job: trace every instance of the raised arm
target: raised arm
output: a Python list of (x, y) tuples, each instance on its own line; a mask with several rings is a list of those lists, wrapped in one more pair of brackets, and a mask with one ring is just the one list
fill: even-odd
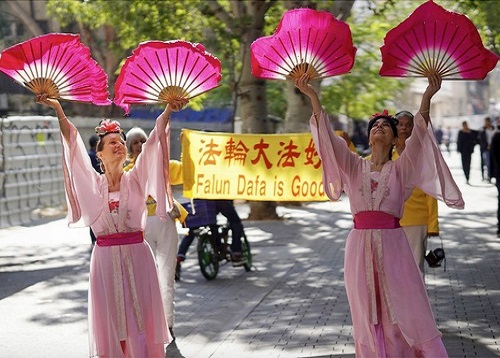
[(61, 132), (66, 141), (69, 141), (70, 133), (69, 121), (64, 112), (60, 103), (57, 99), (49, 98), (44, 94), (40, 95), (37, 95), (36, 99), (36, 103), (42, 104), (47, 106), (53, 108), (57, 116)]
[(170, 103), (168, 103), (164, 110), (157, 119), (157, 126), (159, 133), (163, 133), (165, 131), (167, 124), (170, 119), (170, 116), (172, 112), (177, 112), (184, 108), (188, 102), (188, 99), (184, 98), (174, 100)]
[(313, 113), (316, 119), (317, 120), (322, 109), (322, 106), (319, 99), (318, 95), (313, 87), (309, 83), (309, 77), (307, 74), (304, 74), (295, 81), (295, 86), (305, 95), (309, 97), (311, 101), (313, 109)]
[(441, 87), (442, 79), (440, 75), (436, 74), (430, 74), (428, 77), (428, 85), (423, 95), (419, 111), (428, 126), (430, 119), (429, 113), (431, 102), (432, 97), (439, 91)]

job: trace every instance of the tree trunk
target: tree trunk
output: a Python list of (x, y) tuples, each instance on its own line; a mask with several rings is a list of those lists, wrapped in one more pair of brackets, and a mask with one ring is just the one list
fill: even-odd
[[(264, 22), (264, 16), (267, 9), (261, 8), (265, 2), (251, 1), (245, 3), (246, 7), (245, 12), (253, 19), (252, 26), (248, 27), (242, 37), (241, 55), (242, 63), (242, 72), (238, 95), (239, 95), (239, 102), (240, 114), (242, 121), (242, 129), (243, 133), (270, 133), (271, 127), (268, 122), (267, 114), (266, 87), (266, 82), (251, 75), (250, 44), (262, 35), (262, 31)], [(250, 212), (249, 219), (254, 220), (277, 219), (276, 206), (276, 202), (261, 201), (257, 202), (250, 202)]]

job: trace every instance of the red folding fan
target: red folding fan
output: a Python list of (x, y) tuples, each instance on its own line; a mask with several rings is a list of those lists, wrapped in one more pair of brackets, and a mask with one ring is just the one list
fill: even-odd
[(381, 76), (400, 77), (426, 77), (430, 73), (437, 72), (445, 79), (457, 79), (480, 80), (485, 78), (488, 72), (494, 68), (499, 57), (484, 47), (475, 25), (464, 15), (448, 11), (430, 0), (420, 6), (405, 20), (387, 33), (381, 51), (383, 64), (379, 72)]
[(88, 102), (98, 105), (108, 105), (112, 103), (108, 98), (107, 76), (101, 67), (91, 57), (89, 48), (83, 45), (76, 34), (52, 33), (36, 37), (3, 50), (0, 57), (0, 70), (20, 84), (36, 94), (46, 94), (52, 98), (58, 98), (71, 101)]
[(318, 79), (343, 74), (349, 72), (354, 64), (356, 49), (353, 45), (352, 38), (349, 26), (345, 23), (335, 19), (331, 13), (324, 11), (318, 11), (305, 8), (286, 11), (275, 32), (272, 36), (262, 37), (254, 41), (251, 45), (251, 58), (252, 74), (256, 77), (267, 79), (285, 80), (298, 78), (304, 73), (308, 73), (311, 79)]
[(192, 98), (216, 87), (221, 79), (221, 63), (217, 58), (208, 53), (202, 45), (178, 40), (173, 41), (150, 41), (142, 43), (133, 51), (133, 55), (127, 58), (121, 70), (115, 85), (115, 96), (114, 103), (124, 109), (128, 115), (130, 104), (161, 103), (166, 103), (178, 98)]

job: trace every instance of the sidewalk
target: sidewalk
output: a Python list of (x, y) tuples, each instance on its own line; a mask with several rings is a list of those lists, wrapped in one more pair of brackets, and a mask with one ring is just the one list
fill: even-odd
[[(202, 278), (193, 253), (190, 260), (192, 265), (184, 269), (182, 282), (177, 285), (176, 326), (177, 341), (167, 349), (167, 357), (250, 357), (354, 357), (351, 320), (343, 280), (344, 242), (352, 223), (347, 198), (339, 202), (316, 203), (299, 208), (279, 207), (283, 222), (244, 222), (255, 259), (255, 272), (247, 273), (226, 266), (214, 282), (207, 282)], [(435, 315), (450, 357), (489, 357), (500, 356), (500, 286), (499, 267), (500, 239), (496, 238), (497, 191), (494, 186), (481, 182), (478, 160), (474, 156), (470, 187), (466, 185), (458, 153), (444, 154), (467, 203), (464, 211), (451, 210), (440, 202), (440, 216), (441, 234), (447, 256), (446, 268), (427, 269), (426, 283)], [(429, 249), (441, 246), (438, 237), (429, 240)]]
[[(346, 198), (338, 202), (313, 203), (300, 207), (278, 207), (281, 221), (243, 221), (254, 255), (254, 269), (251, 273), (228, 265), (221, 267), (218, 277), (212, 281), (206, 281), (198, 268), (194, 244), (183, 267), (182, 280), (176, 284), (176, 341), (167, 348), (167, 358), (181, 358), (236, 357), (240, 358), (287, 357), (354, 357), (351, 320), (343, 280), (344, 241), (353, 223)], [(67, 229), (64, 219), (55, 221), (32, 227), (17, 227), (0, 230), (0, 315), (4, 324), (0, 325), (0, 357), (88, 357), (86, 320), (89, 250), (88, 229)], [(430, 299), (450, 357), (500, 357), (500, 239), (496, 239), (496, 220), (497, 192), (495, 186), (481, 182), (478, 166), (479, 157), (474, 156), (470, 187), (465, 184), (458, 154), (444, 154), (464, 196), (467, 208), (462, 211), (452, 210), (440, 203), (440, 221), (442, 237), (448, 260), (446, 268), (428, 269), (426, 279)], [(247, 205), (239, 205), (238, 209), (244, 219), (249, 211)], [(432, 238), (428, 248), (440, 246), (439, 239)]]

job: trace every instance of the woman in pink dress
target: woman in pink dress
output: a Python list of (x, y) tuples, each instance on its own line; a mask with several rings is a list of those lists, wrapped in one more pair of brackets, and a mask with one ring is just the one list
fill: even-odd
[(348, 195), (354, 220), (354, 227), (347, 237), (345, 256), (345, 283), (353, 322), (356, 356), (361, 357), (447, 357), (447, 353), (436, 325), (423, 281), (404, 232), (399, 223), (406, 200), (414, 187), (418, 187), (428, 194), (444, 202), (450, 207), (462, 209), (464, 204), (461, 194), (442, 156), (434, 136), (429, 114), (431, 98), (441, 88), (441, 78), (437, 75), (429, 75), (429, 84), (423, 96), (419, 112), (415, 117), (415, 129), (406, 144), (406, 148), (397, 161), (391, 161), (391, 152), (397, 138), (396, 120), (387, 113), (377, 114), (370, 122), (368, 128), (369, 142), (372, 150), (371, 159), (365, 159), (351, 152), (344, 141), (331, 130), (327, 115), (323, 110), (317, 94), (309, 82), (308, 76), (304, 75), (296, 81), (297, 88), (312, 100), (313, 110), (310, 125), (317, 150), (322, 160), (325, 191), (331, 200), (338, 200), (343, 190)]
[(44, 95), (37, 97), (37, 102), (53, 108), (59, 120), (63, 146), (63, 168), (68, 208), (68, 218), (70, 225), (78, 222), (91, 227), (97, 238), (90, 264), (89, 295), (89, 325), (90, 357), (165, 357), (165, 344), (170, 342), (171, 338), (166, 325), (155, 262), (150, 248), (143, 238), (143, 233), (146, 222), (146, 199), (150, 193), (157, 202), (156, 215), (165, 219), (173, 206), (168, 173), (169, 163), (169, 120), (170, 114), (183, 108), (188, 101), (183, 99), (168, 104), (164, 112), (157, 118), (156, 125), (143, 147), (142, 153), (132, 170), (124, 173), (123, 166), (126, 159), (125, 138), (118, 122), (104, 120), (96, 130), (100, 137), (96, 152), (105, 174), (99, 174), (93, 169), (84, 144), (75, 126), (67, 119), (59, 102)]

